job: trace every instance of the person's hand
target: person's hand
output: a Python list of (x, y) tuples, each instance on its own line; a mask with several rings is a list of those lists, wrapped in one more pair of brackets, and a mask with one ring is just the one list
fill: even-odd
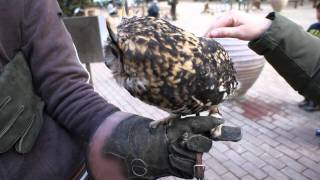
[(206, 37), (213, 38), (223, 38), (227, 37), (231, 38), (235, 38), (243, 40), (249, 40), (249, 41), (257, 38), (270, 27), (271, 23), (271, 20), (261, 17), (257, 17), (253, 15), (237, 11), (231, 11), (231, 12), (219, 18), (215, 19), (210, 27), (207, 31), (205, 35)]
[[(89, 152), (89, 166), (93, 176), (96, 179), (154, 179), (166, 176), (175, 176), (183, 178), (194, 178), (194, 166), (196, 163), (196, 154), (209, 151), (212, 145), (211, 130), (225, 122), (221, 119), (207, 116), (189, 117), (173, 121), (171, 125), (160, 125), (156, 128), (151, 128), (149, 124), (153, 120), (137, 116), (130, 116), (117, 123), (111, 123), (123, 113), (119, 111), (120, 115), (116, 115), (99, 128), (93, 140), (97, 142), (91, 144), (91, 149)], [(235, 128), (224, 126), (221, 130), (220, 136), (214, 138), (217, 140), (237, 141), (241, 139), (241, 132), (240, 128)], [(114, 128), (109, 125), (113, 124)], [(111, 133), (109, 129), (113, 129)], [(101, 138), (105, 136), (108, 138)]]

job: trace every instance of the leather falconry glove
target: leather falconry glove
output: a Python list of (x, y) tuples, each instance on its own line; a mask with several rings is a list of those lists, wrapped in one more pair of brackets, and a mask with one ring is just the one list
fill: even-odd
[[(176, 176), (182, 178), (194, 178), (194, 166), (196, 163), (196, 157), (197, 153), (208, 152), (212, 145), (212, 139), (211, 130), (223, 124), (224, 120), (208, 116), (187, 117), (173, 121), (170, 125), (161, 124), (156, 128), (150, 128), (149, 124), (153, 120), (146, 118), (132, 115), (121, 122), (120, 121), (108, 138), (104, 140), (104, 144), (102, 148), (103, 158), (108, 159), (116, 159), (120, 162), (124, 174), (127, 179), (154, 179), (166, 176)], [(219, 136), (214, 137), (214, 140), (237, 141), (241, 139), (241, 129), (233, 127), (223, 126)], [(89, 164), (96, 163), (89, 160)], [(95, 173), (92, 174), (95, 178)]]
[(42, 116), (44, 104), (39, 97), (34, 94), (33, 89), (31, 73), (22, 54), (23, 53), (18, 53), (5, 67), (3, 72), (0, 75), (0, 153), (4, 153), (14, 146), (16, 151), (20, 153), (26, 153), (30, 151), (38, 135), (42, 125)]

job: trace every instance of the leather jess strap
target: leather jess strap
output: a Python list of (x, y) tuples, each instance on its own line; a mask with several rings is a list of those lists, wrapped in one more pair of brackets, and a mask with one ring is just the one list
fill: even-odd
[(204, 176), (205, 166), (202, 161), (202, 157), (203, 153), (197, 153), (196, 156), (196, 164), (194, 166), (194, 170), (195, 178), (198, 180), (204, 180)]

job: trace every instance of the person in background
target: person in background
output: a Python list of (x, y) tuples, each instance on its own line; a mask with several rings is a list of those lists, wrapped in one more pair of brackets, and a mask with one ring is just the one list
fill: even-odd
[(178, 0), (168, 0), (168, 3), (171, 7), (170, 11), (171, 15), (171, 19), (174, 21), (177, 20), (176, 9), (177, 3), (178, 5)]
[[(316, 6), (316, 17), (318, 21), (310, 26), (307, 31), (308, 32), (316, 37), (320, 38), (320, 4), (319, 2)], [(306, 111), (311, 112), (320, 110), (320, 108), (319, 104), (305, 97), (305, 98), (302, 102), (298, 103), (298, 106)]]
[(117, 8), (114, 6), (113, 1), (109, 1), (107, 7), (107, 11), (110, 16), (116, 16), (117, 14)]
[(320, 38), (320, 1), (316, 6), (316, 17), (318, 21), (318, 22), (315, 23), (310, 26), (307, 31), (308, 32), (313, 35), (319, 38)]
[(261, 7), (261, 0), (253, 0), (252, 3), (253, 6), (258, 10), (262, 10)]
[(158, 3), (158, 1), (157, 0), (153, 0), (149, 5), (148, 10), (148, 16), (152, 16), (153, 17), (158, 18), (160, 13), (160, 9)]

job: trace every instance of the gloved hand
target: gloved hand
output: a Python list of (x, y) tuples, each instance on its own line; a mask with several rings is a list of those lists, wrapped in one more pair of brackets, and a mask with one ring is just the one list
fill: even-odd
[(0, 75), (0, 153), (4, 153), (14, 146), (16, 151), (20, 153), (26, 153), (30, 151), (37, 137), (42, 125), (43, 102), (33, 92), (31, 74), (23, 56), (20, 52), (18, 55), (5, 66), (4, 71)]
[[(183, 178), (194, 178), (194, 166), (196, 162), (196, 154), (209, 151), (212, 145), (211, 134), (211, 130), (222, 124), (224, 120), (211, 117), (202, 116), (198, 117), (189, 117), (179, 120), (173, 121), (171, 125), (160, 125), (156, 128), (150, 128), (149, 125), (152, 120), (138, 116), (130, 116), (116, 125), (112, 132), (105, 141), (101, 151), (102, 155), (99, 157), (106, 159), (117, 159), (121, 162), (126, 178), (131, 179), (154, 179), (171, 175)], [(222, 127), (220, 135), (215, 137), (215, 140), (227, 140), (236, 141), (241, 139), (241, 130), (238, 128)], [(89, 158), (89, 165), (93, 173), (95, 179), (103, 178), (116, 179), (109, 176), (111, 175), (103, 175), (97, 171), (99, 162)], [(112, 165), (104, 165), (105, 172)]]

